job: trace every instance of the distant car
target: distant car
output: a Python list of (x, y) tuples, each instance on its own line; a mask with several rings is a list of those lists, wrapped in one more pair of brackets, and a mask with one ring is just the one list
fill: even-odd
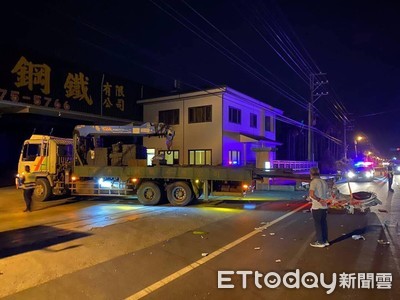
[(346, 178), (350, 181), (372, 181), (374, 177), (374, 168), (370, 166), (359, 165), (355, 165), (353, 169), (347, 171), (346, 174)]

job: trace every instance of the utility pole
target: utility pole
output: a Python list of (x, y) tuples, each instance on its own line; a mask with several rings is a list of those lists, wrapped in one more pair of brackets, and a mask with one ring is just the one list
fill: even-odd
[(354, 130), (353, 119), (347, 119), (347, 117), (344, 121), (344, 139), (343, 137), (344, 145), (344, 158), (348, 158), (348, 151), (351, 143), (349, 143), (353, 141), (351, 140), (350, 139), (348, 143), (347, 141), (347, 132), (353, 132)]
[(328, 95), (328, 92), (316, 92), (323, 84), (327, 84), (329, 80), (323, 81), (319, 80), (319, 76), (326, 76), (326, 73), (320, 73), (316, 74), (312, 73), (310, 75), (310, 101), (308, 107), (308, 161), (314, 161), (313, 133), (312, 130), (314, 124), (313, 123), (314, 116), (313, 112), (314, 108), (314, 103), (322, 96)]
[(347, 159), (347, 141), (346, 137), (347, 133), (346, 130), (347, 132), (347, 127), (346, 120), (344, 120), (344, 125), (343, 129), (344, 133), (343, 139), (344, 153), (344, 158)]

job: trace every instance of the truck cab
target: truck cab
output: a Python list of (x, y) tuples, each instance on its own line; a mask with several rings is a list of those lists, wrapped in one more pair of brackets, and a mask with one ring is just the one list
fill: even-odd
[(73, 144), (72, 139), (59, 138), (57, 137), (42, 135), (34, 135), (29, 139), (24, 142), (21, 152), (18, 165), (18, 174), (23, 174), (25, 166), (29, 165), (32, 173), (36, 175), (37, 179), (36, 184), (37, 184), (33, 195), (33, 199), (39, 201), (44, 201), (53, 195), (61, 195), (66, 194), (68, 190), (65, 185), (65, 177), (70, 167), (73, 155)]

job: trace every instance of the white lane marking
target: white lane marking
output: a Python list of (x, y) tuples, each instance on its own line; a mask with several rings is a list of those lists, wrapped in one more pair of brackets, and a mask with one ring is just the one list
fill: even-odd
[(258, 233), (263, 230), (273, 225), (286, 218), (309, 205), (309, 203), (307, 203), (272, 221), (265, 225), (258, 228), (236, 240), (222, 247), (211, 253), (207, 256), (202, 258), (166, 277), (134, 294), (126, 298), (126, 300), (133, 300), (140, 299), (146, 296), (176, 279), (189, 272), (193, 270), (230, 249), (250, 238)]

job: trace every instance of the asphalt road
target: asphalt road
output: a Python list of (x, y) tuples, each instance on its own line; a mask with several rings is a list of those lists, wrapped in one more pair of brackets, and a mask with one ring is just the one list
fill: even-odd
[[(11, 299), (146, 299), (263, 299), (267, 298), (292, 299), (310, 299), (330, 297), (337, 299), (400, 299), (400, 249), (398, 228), (392, 226), (399, 215), (400, 189), (395, 185), (395, 193), (386, 193), (387, 184), (380, 178), (372, 183), (351, 184), (353, 191), (362, 190), (375, 191), (384, 203), (367, 214), (328, 214), (330, 246), (319, 250), (308, 245), (314, 239), (314, 230), (311, 216), (300, 192), (268, 192), (257, 194), (254, 201), (231, 201), (219, 199), (182, 208), (168, 206), (146, 207), (139, 205), (136, 199), (100, 201), (96, 200), (75, 202), (59, 205), (64, 199), (30, 213), (22, 213), (23, 205), (20, 192), (10, 188), (0, 189), (0, 297)], [(366, 240), (353, 240), (352, 235), (362, 235)], [(286, 274), (286, 283), (299, 288), (289, 288), (283, 283)], [(389, 241), (389, 245), (381, 245), (378, 240)], [(242, 270), (249, 273), (244, 281)], [(342, 185), (341, 190), (345, 192), (348, 185)], [(321, 273), (324, 277), (325, 286), (321, 281)]]

